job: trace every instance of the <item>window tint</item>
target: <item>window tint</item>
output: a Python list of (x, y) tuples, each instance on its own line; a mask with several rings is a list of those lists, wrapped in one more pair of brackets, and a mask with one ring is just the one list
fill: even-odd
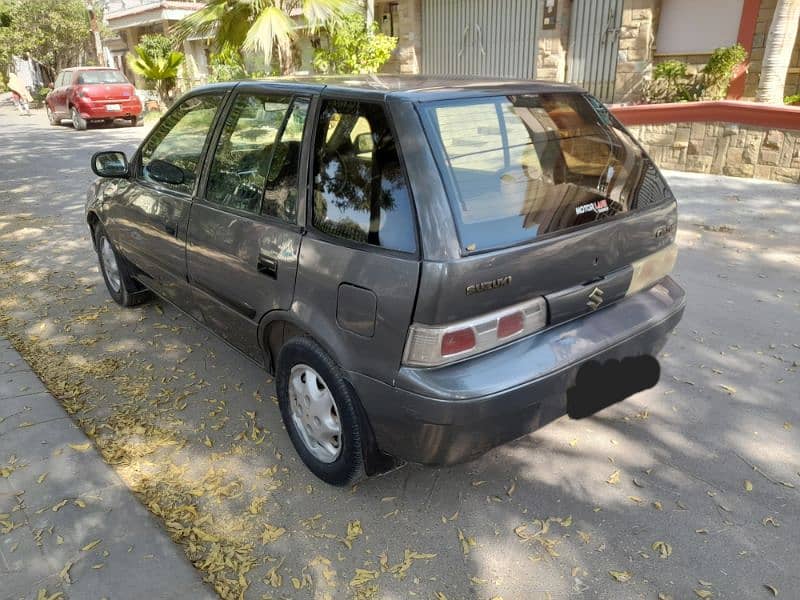
[(343, 238), (399, 251), (413, 252), (416, 246), (410, 195), (394, 139), (382, 105), (340, 101), (326, 101), (322, 107), (315, 148), (313, 224), (320, 231)]
[(206, 196), (208, 201), (235, 209), (253, 213), (259, 212), (270, 163), (276, 147), (275, 143), (292, 100), (285, 97), (270, 97), (242, 94), (237, 97), (226, 119), (224, 128), (216, 148), (210, 172)]
[(78, 77), (77, 84), (93, 84), (116, 83), (127, 83), (127, 80), (121, 72), (116, 70), (93, 70), (82, 72)]
[(553, 93), (431, 103), (426, 109), (443, 150), (440, 160), (450, 175), (454, 193), (451, 201), (463, 247), (470, 251), (501, 247), (531, 240), (539, 236), (601, 220), (640, 207), (638, 190), (646, 167), (641, 150), (599, 103), (579, 94)]
[[(162, 121), (142, 148), (140, 174), (143, 179), (182, 193), (191, 194), (196, 180), (199, 161), (207, 135), (213, 122), (216, 111), (223, 97), (219, 94), (190, 97), (178, 106)], [(182, 181), (178, 183), (169, 183), (164, 181), (164, 173), (174, 174), (176, 172), (182, 175)]]
[(308, 111), (309, 103), (308, 99), (296, 98), (293, 103), (289, 116), (272, 152), (266, 181), (261, 213), (279, 218), (292, 223), (296, 222), (296, 211), (298, 195), (298, 172), (304, 128)]

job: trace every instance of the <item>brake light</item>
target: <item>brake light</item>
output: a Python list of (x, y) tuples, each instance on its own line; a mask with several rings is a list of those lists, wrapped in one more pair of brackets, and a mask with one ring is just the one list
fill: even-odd
[(474, 348), (476, 343), (475, 334), (472, 328), (467, 328), (446, 333), (442, 336), (441, 347), (441, 356), (450, 356), (463, 353)]
[(497, 329), (497, 334), (498, 338), (507, 338), (521, 331), (524, 327), (524, 316), (521, 312), (517, 312), (505, 316), (499, 319)]
[(427, 367), (436, 366), (467, 357), (498, 347), (520, 337), (533, 333), (545, 327), (547, 316), (546, 304), (544, 298), (536, 298), (513, 306), (471, 319), (444, 326), (432, 326), (414, 323), (410, 327), (404, 352), (403, 363), (410, 366)]

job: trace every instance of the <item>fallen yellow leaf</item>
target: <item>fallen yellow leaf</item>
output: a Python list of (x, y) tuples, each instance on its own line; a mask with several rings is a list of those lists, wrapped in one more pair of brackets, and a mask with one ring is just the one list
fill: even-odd
[(744, 487), (745, 491), (750, 492), (753, 490), (753, 485), (751, 481), (749, 480), (745, 480), (743, 486), (744, 484)]
[(88, 451), (91, 447), (91, 443), (89, 442), (85, 442), (87, 443), (79, 444), (68, 444), (69, 447), (76, 451), (80, 452), (84, 452)]
[(610, 475), (606, 481), (606, 483), (610, 484), (611, 485), (615, 485), (619, 484), (620, 480), (620, 474), (619, 470), (616, 470)]
[(629, 581), (632, 577), (634, 573), (627, 571), (617, 571), (611, 570), (608, 571), (612, 578), (619, 582), (625, 582)]
[(97, 539), (87, 544), (80, 549), (83, 551), (89, 551), (91, 550), (102, 542), (102, 539)]

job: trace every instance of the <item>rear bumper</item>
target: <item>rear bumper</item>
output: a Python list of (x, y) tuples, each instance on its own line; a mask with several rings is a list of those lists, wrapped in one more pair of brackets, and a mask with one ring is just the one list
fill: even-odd
[[(131, 99), (118, 101), (120, 102), (98, 103), (83, 100), (76, 105), (82, 117), (88, 120), (118, 118), (128, 118), (141, 116), (142, 110), (142, 105), (138, 98)], [(120, 110), (107, 110), (107, 104), (116, 104), (120, 106)]]
[(379, 447), (393, 456), (424, 464), (452, 464), (473, 459), (494, 447), (529, 433), (566, 414), (566, 391), (574, 382), (578, 369), (589, 360), (605, 360), (657, 354), (682, 316), (685, 306), (685, 292), (669, 276), (653, 287), (597, 312), (559, 325), (489, 353), (455, 364), (432, 369), (401, 368), (394, 387), (356, 373), (348, 374), (363, 404)]

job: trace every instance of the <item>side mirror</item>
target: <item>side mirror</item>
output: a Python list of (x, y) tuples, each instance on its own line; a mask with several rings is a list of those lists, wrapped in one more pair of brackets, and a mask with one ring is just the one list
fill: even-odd
[(182, 185), (185, 181), (185, 175), (183, 170), (179, 167), (167, 161), (157, 159), (152, 161), (145, 167), (147, 176), (157, 182), (175, 185)]
[(93, 172), (100, 177), (113, 178), (123, 178), (128, 176), (129, 168), (128, 162), (125, 153), (118, 151), (102, 151), (94, 154), (91, 159), (91, 167)]
[(374, 152), (375, 146), (373, 138), (371, 133), (363, 133), (356, 136), (355, 143), (357, 154), (370, 154)]

